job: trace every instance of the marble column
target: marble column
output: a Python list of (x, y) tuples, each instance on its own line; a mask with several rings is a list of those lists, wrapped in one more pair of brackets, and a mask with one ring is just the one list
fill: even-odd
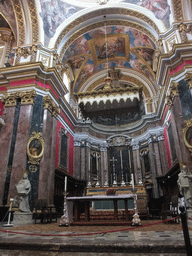
[(153, 194), (154, 197), (158, 197), (158, 189), (157, 182), (156, 178), (157, 176), (156, 161), (154, 151), (154, 147), (152, 141), (152, 139), (149, 139), (149, 152), (150, 168), (152, 174), (152, 178), (151, 176), (153, 183), (153, 192), (154, 196)]
[(0, 205), (2, 205), (5, 183), (7, 170), (8, 168), (8, 164), (10, 149), (12, 139), (13, 131), (14, 120), (15, 110), (15, 106), (11, 106), (13, 107), (5, 107), (4, 110), (4, 117), (5, 125), (1, 128), (0, 133), (0, 154), (1, 158), (0, 171)]
[(86, 152), (85, 148), (86, 149), (85, 145), (85, 141), (82, 141), (81, 146), (80, 150), (81, 148), (81, 160), (80, 164), (81, 168), (80, 178), (83, 179), (85, 179), (85, 164), (86, 156), (85, 152), (86, 154), (85, 150)]
[(154, 150), (156, 162), (157, 174), (157, 176), (162, 176), (163, 173), (162, 172), (161, 163), (159, 151), (158, 142), (154, 143)]
[(81, 149), (80, 151), (81, 147), (80, 148), (81, 144), (79, 141), (75, 141), (74, 144), (74, 160), (75, 158), (74, 163), (74, 177), (78, 179), (80, 179), (80, 173), (81, 167), (80, 163), (81, 159)]
[(52, 205), (53, 205), (54, 195), (54, 186), (55, 168), (55, 160), (56, 144), (56, 135), (57, 121), (56, 117), (53, 116), (52, 133), (51, 149), (50, 160), (50, 171), (48, 179), (49, 195), (49, 204)]
[(48, 199), (49, 194), (47, 190), (48, 186), (48, 183), (50, 175), (53, 171), (52, 168), (52, 161), (51, 156), (52, 158), (51, 151), (52, 145), (53, 117), (51, 113), (50, 113), (48, 109), (44, 109), (43, 124), (43, 137), (45, 144), (45, 148), (43, 156), (40, 162), (40, 168), (39, 179), (38, 194), (38, 198), (41, 199)]
[(12, 168), (9, 193), (9, 198), (14, 198), (17, 194), (16, 185), (20, 180), (23, 175), (23, 173), (26, 169), (27, 159), (27, 143), (29, 139), (31, 123), (31, 119), (32, 115), (33, 107), (30, 103), (30, 105), (24, 105), (21, 105), (20, 109), (19, 120), (18, 124), (16, 140), (14, 154)]
[(162, 175), (165, 175), (167, 173), (168, 167), (168, 161), (166, 152), (165, 148), (165, 144), (164, 140), (160, 140), (162, 141), (159, 141), (159, 150), (160, 156), (162, 167)]

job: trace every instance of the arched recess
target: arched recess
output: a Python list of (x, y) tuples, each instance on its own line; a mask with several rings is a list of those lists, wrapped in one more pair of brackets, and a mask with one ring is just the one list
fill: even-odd
[[(88, 9), (79, 12), (73, 15), (70, 19), (66, 20), (58, 27), (57, 32), (51, 40), (50, 39), (49, 48), (56, 47), (58, 54), (62, 54), (62, 50), (64, 53), (63, 47), (66, 43), (70, 44), (73, 39), (71, 38), (72, 34), (76, 34), (77, 38), (79, 36), (78, 33), (79, 31), (88, 26), (92, 26), (99, 21), (105, 21), (104, 16), (107, 16), (107, 20), (113, 20), (121, 18), (121, 20), (133, 22), (141, 26), (146, 28), (146, 30), (150, 31), (154, 38), (158, 39), (158, 34), (166, 31), (165, 27), (161, 21), (156, 18), (152, 12), (142, 7), (123, 3), (125, 4), (119, 4), (119, 7), (110, 6), (110, 8), (103, 7)], [(70, 37), (70, 42), (68, 41)]]

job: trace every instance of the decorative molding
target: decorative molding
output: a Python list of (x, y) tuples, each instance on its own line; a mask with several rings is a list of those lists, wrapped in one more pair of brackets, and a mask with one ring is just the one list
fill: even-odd
[(41, 159), (44, 153), (44, 140), (42, 136), (42, 133), (32, 132), (32, 133), (29, 140), (27, 144), (27, 151), (28, 159), (28, 163), (34, 165), (39, 165)]
[(35, 43), (39, 41), (39, 31), (38, 24), (39, 24), (37, 11), (36, 6), (35, 0), (28, 0), (28, 4), (29, 8), (31, 21), (32, 29), (32, 37), (33, 43)]
[(179, 95), (178, 86), (179, 85), (178, 82), (172, 82), (170, 86), (169, 93), (167, 97), (166, 98), (167, 103), (170, 107), (172, 105), (174, 97), (177, 95)]
[(24, 17), (23, 8), (20, 0), (12, 0), (13, 5), (15, 14), (17, 20), (19, 36), (18, 39), (18, 45), (21, 45), (25, 43), (25, 37), (26, 39), (25, 30), (25, 21)]
[(175, 21), (180, 21), (184, 20), (182, 8), (182, 1), (180, 0), (172, 0), (172, 2), (174, 13)]
[(188, 39), (187, 36), (187, 32), (191, 31), (190, 30), (190, 26), (185, 25), (187, 24), (181, 23), (178, 25), (177, 24), (177, 28), (180, 34), (181, 42), (182, 43), (187, 43)]
[(23, 47), (19, 47), (15, 49), (16, 55), (15, 65), (17, 65), (21, 63), (21, 57), (23, 57), (26, 61), (27, 62), (35, 62), (36, 60), (37, 52), (40, 47), (39, 45), (33, 45), (31, 46)]
[(116, 136), (112, 136), (107, 139), (108, 146), (126, 146), (130, 145), (130, 143), (132, 139), (131, 137), (123, 135), (114, 135)]

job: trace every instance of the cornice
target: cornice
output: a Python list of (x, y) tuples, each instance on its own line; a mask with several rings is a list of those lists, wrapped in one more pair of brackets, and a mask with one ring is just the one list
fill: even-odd
[(0, 69), (0, 85), (9, 85), (10, 82), (20, 81), (30, 79), (34, 79), (43, 83), (49, 83), (54, 89), (58, 95), (60, 97), (64, 96), (68, 91), (63, 82), (55, 67), (51, 68), (45, 68), (42, 63), (38, 62), (35, 63), (25, 64), (9, 67), (5, 67)]
[(160, 67), (157, 73), (157, 84), (159, 85), (163, 85), (165, 84), (165, 80), (167, 76), (169, 71), (174, 69), (181, 64), (183, 60), (190, 60), (192, 56), (192, 45), (191, 43), (189, 44), (180, 44), (174, 45), (172, 51), (166, 54), (161, 54), (159, 57), (159, 67)]
[(92, 131), (101, 134), (106, 135), (110, 135), (110, 136), (118, 133), (120, 134), (129, 135), (138, 131), (145, 128), (149, 123), (159, 122), (160, 121), (159, 117), (155, 114), (152, 114), (154, 113), (143, 116), (139, 121), (129, 124), (120, 126), (114, 127), (116, 126), (106, 126), (94, 123), (89, 120), (79, 120), (76, 127), (79, 127), (88, 128)]

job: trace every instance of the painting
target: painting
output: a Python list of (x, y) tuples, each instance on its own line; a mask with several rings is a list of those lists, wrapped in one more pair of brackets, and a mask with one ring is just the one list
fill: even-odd
[(124, 0), (124, 2), (134, 4), (139, 5), (153, 12), (156, 18), (162, 20), (162, 21), (167, 29), (168, 28), (170, 27), (170, 17), (171, 11), (170, 7), (168, 3), (168, 0)]
[(43, 155), (44, 151), (44, 141), (41, 133), (33, 132), (32, 133), (29, 140), (27, 144), (27, 148), (28, 162), (29, 163), (33, 165), (38, 165)]
[(78, 8), (77, 8), (66, 3), (60, 0), (42, 0), (40, 1), (41, 7), (41, 12), (39, 13), (41, 18), (42, 18), (43, 22), (44, 31), (45, 35), (49, 38), (53, 37), (55, 33), (57, 28), (64, 20), (68, 18), (76, 12), (78, 11)]
[(106, 58), (108, 58), (108, 60), (113, 59), (122, 59), (129, 60), (129, 36), (127, 35), (111, 34), (107, 36), (107, 40), (104, 35), (100, 37), (89, 41), (90, 48), (94, 63), (97, 64), (100, 62), (102, 63), (102, 61), (106, 62)]

